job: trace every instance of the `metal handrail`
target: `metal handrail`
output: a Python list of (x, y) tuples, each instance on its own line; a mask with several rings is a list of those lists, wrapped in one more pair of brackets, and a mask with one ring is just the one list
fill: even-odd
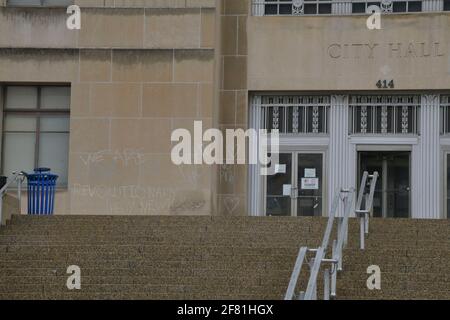
[(25, 172), (21, 171), (19, 172), (13, 172), (11, 176), (8, 180), (6, 184), (0, 189), (0, 224), (2, 223), (3, 213), (3, 198), (6, 193), (7, 192), (9, 187), (15, 182), (17, 182), (17, 194), (19, 205), (19, 213), (21, 213), (21, 200), (22, 188), (22, 184), (25, 178)]
[[(302, 300), (313, 300), (317, 299), (317, 280), (321, 267), (322, 263), (331, 264), (331, 268), (324, 269), (324, 300), (336, 297), (336, 290), (337, 272), (343, 270), (342, 264), (343, 258), (343, 250), (347, 243), (348, 233), (348, 221), (353, 208), (355, 189), (350, 189), (342, 189), (336, 195), (332, 204), (327, 225), (322, 242), (320, 247), (316, 248), (301, 247), (293, 271), (285, 297), (285, 300), (291, 300), (295, 298)], [(376, 171), (372, 176), (365, 171), (362, 178), (355, 210), (355, 214), (364, 214), (361, 218), (361, 233), (363, 236), (368, 233), (368, 224), (369, 214), (372, 208), (375, 188), (378, 176)], [(310, 276), (307, 285), (306, 292), (302, 292), (296, 297), (295, 292), (302, 267), (308, 252), (314, 252), (315, 256), (311, 262)], [(333, 240), (332, 247), (332, 258), (327, 260), (326, 256), (330, 238), (340, 200), (344, 202), (344, 216), (338, 218), (337, 233), (338, 231), (337, 239)], [(371, 179), (370, 184), (370, 190), (369, 195), (365, 193), (365, 187), (368, 179)], [(362, 200), (365, 195), (365, 209), (361, 211)], [(364, 239), (361, 237), (361, 248), (364, 249)]]
[(365, 249), (365, 237), (369, 232), (369, 224), (370, 214), (373, 209), (373, 201), (375, 190), (376, 184), (379, 176), (379, 172), (373, 172), (375, 173), (368, 178), (371, 178), (370, 190), (368, 194), (366, 192), (365, 205), (365, 210), (361, 209), (363, 195), (366, 183), (361, 185), (360, 194), (360, 199), (358, 199), (358, 205), (356, 211), (355, 209), (355, 214), (360, 216), (360, 249), (363, 250)]
[[(304, 300), (311, 299), (316, 292), (315, 284), (317, 279), (317, 275), (320, 268), (320, 264), (324, 257), (326, 252), (326, 248), (328, 248), (329, 239), (330, 239), (335, 217), (341, 199), (341, 193), (346, 193), (345, 190), (342, 190), (335, 195), (330, 211), (327, 225), (321, 247), (315, 248), (301, 247), (294, 268), (285, 297), (285, 300), (291, 300), (297, 298)], [(295, 293), (295, 289), (297, 286), (300, 273), (308, 252), (315, 252), (316, 255), (312, 263), (310, 280), (308, 282), (308, 298), (304, 292), (300, 292), (300, 295), (296, 297)]]
[[(347, 190), (341, 190), (341, 194), (345, 194), (342, 200), (344, 201), (344, 216), (340, 225), (337, 242), (333, 243), (332, 259), (328, 259), (323, 261), (326, 256), (327, 247), (319, 247), (315, 257), (313, 266), (308, 283), (307, 290), (306, 289), (304, 300), (313, 300), (317, 299), (317, 279), (322, 262), (327, 262), (331, 263), (334, 270), (333, 274), (342, 269), (342, 252), (343, 248), (346, 243), (348, 229), (347, 226), (349, 217), (353, 203), (354, 193), (355, 189), (351, 189)], [(334, 283), (337, 278), (333, 277), (331, 282), (334, 289), (336, 287)], [(335, 221), (333, 214), (329, 220)], [(335, 292), (331, 292), (331, 297), (335, 296)]]

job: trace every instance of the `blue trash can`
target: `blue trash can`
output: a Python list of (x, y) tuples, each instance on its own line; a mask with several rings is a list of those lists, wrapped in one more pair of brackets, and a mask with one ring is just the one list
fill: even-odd
[(55, 193), (56, 183), (58, 175), (51, 173), (51, 169), (47, 168), (34, 168), (34, 173), (26, 174), (28, 187), (28, 215), (52, 215), (54, 210)]

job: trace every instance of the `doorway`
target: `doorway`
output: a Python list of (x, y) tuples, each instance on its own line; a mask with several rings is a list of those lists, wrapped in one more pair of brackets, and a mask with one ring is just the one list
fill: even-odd
[(323, 180), (324, 174), (323, 167), (324, 157), (323, 153), (288, 152), (279, 154), (279, 164), (276, 168), (276, 174), (271, 176), (266, 176), (265, 191), (265, 214), (268, 216), (322, 216), (323, 205)]
[(375, 151), (365, 152), (358, 153), (358, 174), (358, 181), (360, 181), (364, 171), (371, 173), (378, 171), (379, 177), (375, 191), (373, 203), (373, 216), (383, 218), (407, 218), (411, 216), (410, 211), (411, 211), (410, 198), (411, 190), (410, 186), (411, 178), (410, 166), (411, 157), (411, 153), (406, 151), (395, 152)]

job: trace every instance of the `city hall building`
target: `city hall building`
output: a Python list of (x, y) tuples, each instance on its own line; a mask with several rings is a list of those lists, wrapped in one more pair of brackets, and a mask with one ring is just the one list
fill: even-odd
[[(59, 175), (55, 214), (146, 215), (194, 215), (327, 216), (334, 195), (342, 188), (357, 187), (364, 171), (379, 171), (380, 177), (374, 200), (374, 217), (446, 219), (450, 214), (450, 0), (391, 0), (375, 1), (353, 0), (295, 0), (291, 1), (209, 0), (0, 0), (0, 51), (1, 169), (6, 176), (17, 170), (31, 171), (37, 167), (49, 167)], [(257, 165), (174, 165), (171, 160), (171, 133), (178, 128), (193, 130), (194, 121), (202, 121), (204, 128), (231, 129), (235, 128), (276, 129), (280, 131), (280, 163), (274, 176), (261, 176)], [(78, 31), (66, 28), (67, 8), (71, 3), (81, 7), (81, 27)], [(366, 10), (371, 4), (381, 7), (380, 29), (368, 27)], [(27, 210), (24, 195), (22, 210)]]

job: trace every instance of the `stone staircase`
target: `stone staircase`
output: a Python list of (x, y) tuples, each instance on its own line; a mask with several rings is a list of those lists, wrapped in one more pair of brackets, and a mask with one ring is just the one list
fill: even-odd
[[(339, 292), (339, 298), (348, 299), (450, 299), (450, 220), (379, 219), (371, 219), (370, 233), (367, 239), (367, 249), (363, 251), (350, 247), (344, 252), (344, 265), (345, 271), (341, 273), (338, 282)], [(365, 273), (369, 265), (378, 265), (381, 269), (381, 291), (371, 291), (367, 289), (366, 282), (369, 275)], [(357, 226), (353, 223), (351, 234), (356, 234)]]
[[(0, 229), (0, 299), (255, 299), (283, 299), (299, 248), (304, 245), (316, 248), (321, 241), (327, 220), (323, 218), (196, 217), (64, 216), (44, 217), (14, 216), (8, 225)], [(450, 299), (450, 277), (448, 273), (450, 260), (450, 221), (384, 220), (372, 219), (366, 252), (358, 249), (358, 222), (351, 219), (349, 243), (345, 251), (344, 272), (338, 276), (338, 299)], [(379, 265), (382, 271), (382, 291), (369, 291), (366, 287), (367, 267), (373, 264)], [(69, 291), (66, 286), (69, 265), (78, 265), (81, 269), (81, 290)], [(302, 284), (307, 280), (307, 272), (302, 272)]]

